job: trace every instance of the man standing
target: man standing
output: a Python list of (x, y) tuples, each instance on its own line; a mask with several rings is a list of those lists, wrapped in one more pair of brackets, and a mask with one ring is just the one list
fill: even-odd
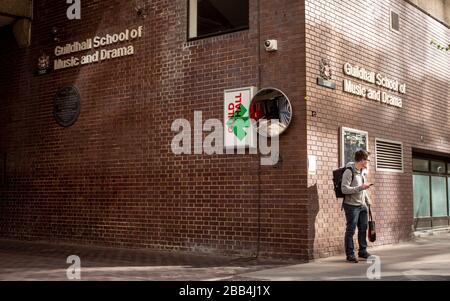
[(355, 162), (348, 163), (346, 167), (350, 167), (344, 173), (342, 179), (342, 193), (345, 194), (343, 205), (345, 211), (346, 221), (345, 243), (346, 255), (347, 261), (356, 263), (358, 260), (354, 253), (353, 237), (355, 232), (356, 227), (358, 227), (358, 242), (359, 244), (358, 257), (366, 259), (371, 256), (367, 251), (367, 242), (366, 238), (367, 234), (368, 216), (368, 207), (371, 203), (367, 193), (367, 190), (374, 184), (365, 184), (364, 182), (363, 169), (367, 167), (368, 162), (370, 162), (369, 157), (370, 153), (364, 150), (360, 150), (355, 153)]

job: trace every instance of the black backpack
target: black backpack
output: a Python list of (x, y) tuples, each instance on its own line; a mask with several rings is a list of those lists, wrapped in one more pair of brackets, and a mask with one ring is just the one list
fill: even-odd
[(345, 194), (343, 193), (341, 188), (343, 175), (346, 170), (349, 169), (352, 171), (352, 184), (354, 177), (353, 169), (350, 167), (343, 167), (333, 171), (333, 181), (336, 198), (344, 198), (345, 196)]

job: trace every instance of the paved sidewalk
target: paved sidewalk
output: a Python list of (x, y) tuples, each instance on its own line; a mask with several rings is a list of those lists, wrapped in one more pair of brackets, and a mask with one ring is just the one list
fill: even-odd
[[(317, 260), (306, 264), (299, 264), (291, 261), (257, 260), (253, 258), (234, 258), (215, 256), (208, 256), (177, 252), (158, 252), (146, 250), (136, 250), (36, 243), (0, 240), (0, 280), (67, 280), (66, 269), (71, 265), (65, 262), (69, 255), (78, 255), (81, 259), (81, 280), (147, 280), (188, 281), (207, 280), (244, 281), (248, 280), (263, 281), (280, 281), (367, 280), (367, 271), (370, 266), (367, 262), (348, 263), (340, 256)], [(386, 246), (369, 249), (374, 254), (381, 258), (381, 280), (450, 280), (450, 232), (438, 235), (419, 237), (413, 242), (392, 246)]]
[(184, 252), (163, 252), (147, 250), (140, 250), (72, 245), (0, 240), (0, 281), (15, 281), (28, 280), (39, 281), (43, 280), (52, 281), (68, 281), (66, 274), (67, 268), (72, 265), (66, 262), (68, 256), (77, 255), (81, 261), (81, 280), (86, 281), (96, 280), (103, 281), (115, 280), (146, 281), (192, 281), (215, 280), (232, 277), (243, 273), (277, 267), (294, 263), (286, 261), (264, 260), (252, 258), (234, 258), (219, 256), (211, 256), (201, 255)]
[[(450, 281), (450, 233), (419, 237), (410, 243), (406, 243), (393, 246), (384, 246), (370, 249), (369, 252), (380, 257), (381, 281), (410, 280), (443, 280)], [(364, 280), (368, 281), (367, 272), (373, 262), (360, 261), (357, 263), (348, 263), (343, 261), (344, 256), (337, 256), (318, 260), (306, 264), (294, 265), (254, 272), (244, 273), (240, 276), (263, 281), (303, 281), (308, 280), (313, 281)]]

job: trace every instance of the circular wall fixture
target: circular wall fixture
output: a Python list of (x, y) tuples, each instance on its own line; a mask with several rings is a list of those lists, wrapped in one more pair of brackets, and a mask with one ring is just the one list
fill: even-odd
[(79, 90), (75, 85), (67, 85), (58, 91), (54, 101), (53, 114), (56, 121), (60, 126), (64, 127), (68, 127), (74, 124), (78, 118), (80, 114), (81, 106), (81, 98)]
[(257, 130), (260, 135), (267, 137), (275, 137), (283, 133), (288, 127), (292, 118), (292, 107), (288, 98), (281, 90), (274, 88), (265, 88), (256, 93), (256, 94), (253, 98), (250, 105), (250, 118), (256, 121)]

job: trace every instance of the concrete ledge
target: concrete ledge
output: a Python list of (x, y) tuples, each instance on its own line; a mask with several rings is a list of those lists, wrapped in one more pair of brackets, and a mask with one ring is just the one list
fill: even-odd
[(447, 228), (441, 228), (422, 230), (413, 232), (413, 236), (417, 238), (430, 236), (446, 234), (450, 233), (450, 227), (445, 227)]

